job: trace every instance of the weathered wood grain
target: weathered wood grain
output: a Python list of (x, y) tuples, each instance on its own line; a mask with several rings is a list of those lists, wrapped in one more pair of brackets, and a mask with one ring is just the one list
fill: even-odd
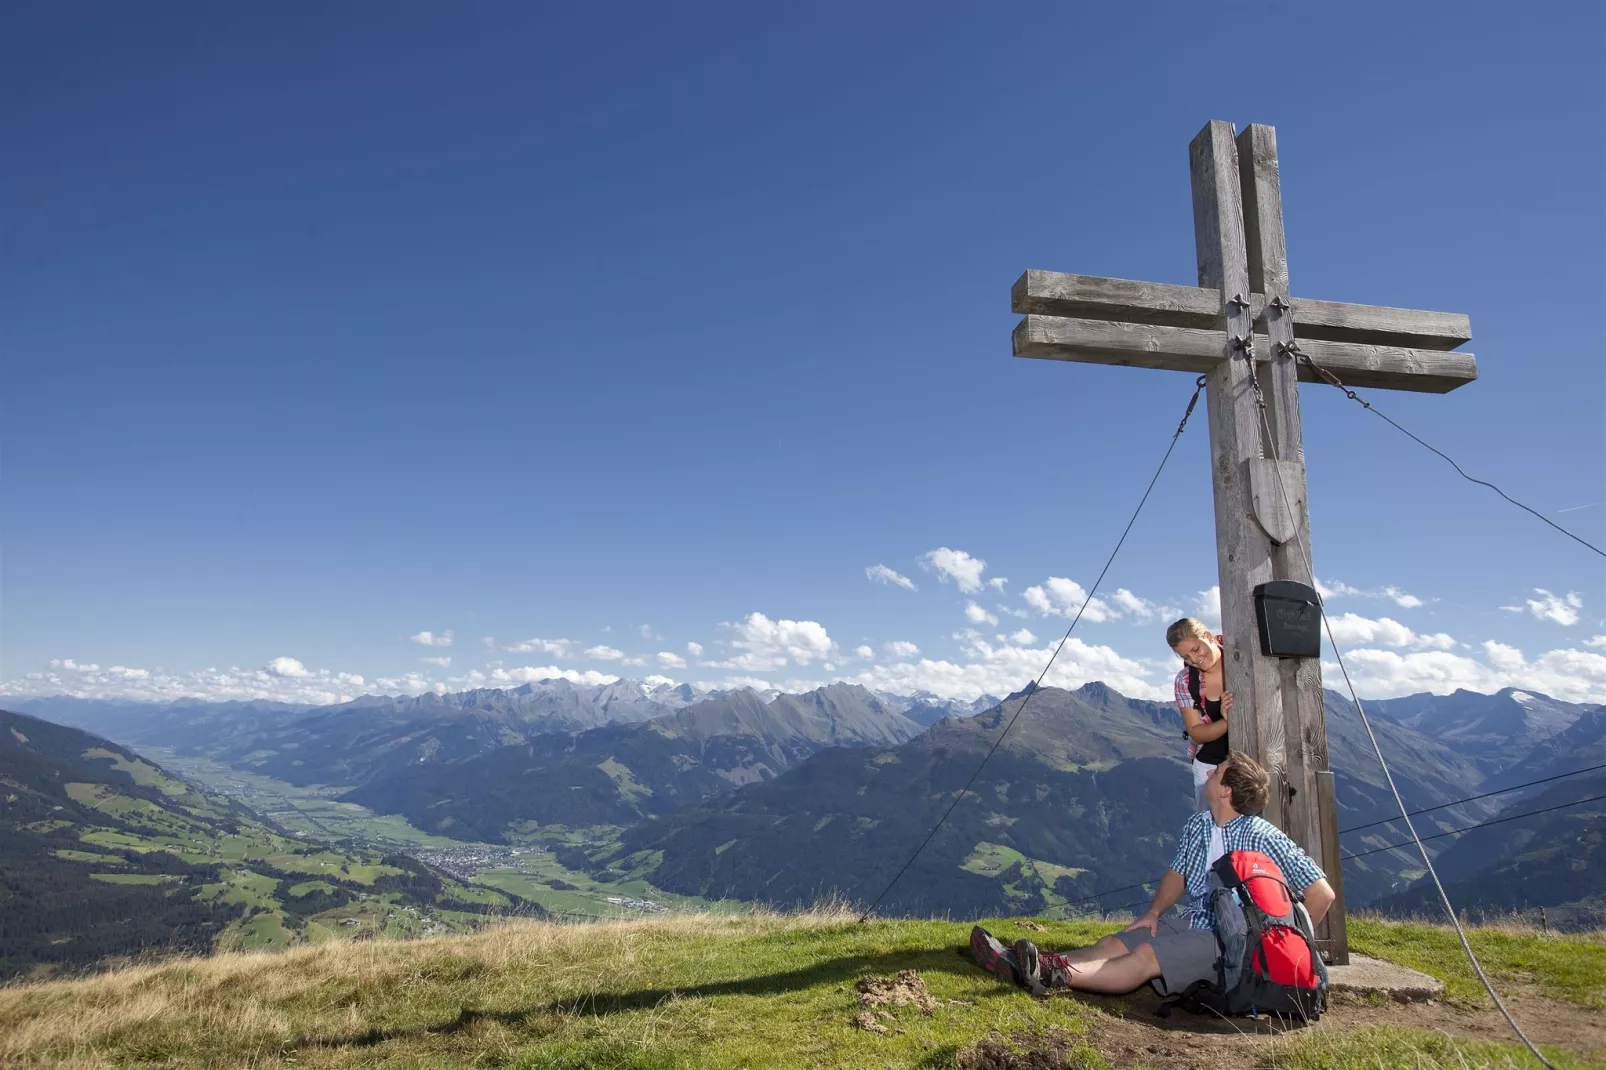
[[(1211, 372), (1226, 356), (1225, 338), (1219, 326), (1210, 330), (1087, 319), (1028, 315), (1014, 328), (1013, 349), (1015, 356), (1163, 369), (1199, 374)], [(1315, 360), (1352, 386), (1436, 393), (1445, 393), (1478, 378), (1474, 354), (1299, 340), (1299, 346)], [(1268, 338), (1256, 340), (1256, 358), (1263, 364), (1276, 358)], [(1311, 369), (1301, 365), (1296, 370), (1301, 382), (1323, 382)]]
[(1345, 905), (1340, 838), (1334, 774), (1324, 768), (1316, 777), (1319, 808), (1322, 825), (1322, 839), (1323, 853), (1318, 860), (1337, 897), (1334, 904), (1318, 930), (1319, 941), (1325, 941), (1329, 964), (1344, 965), (1349, 963), (1349, 950), (1347, 940), (1347, 913)]
[(1274, 543), (1279, 545), (1288, 543), (1301, 533), (1306, 517), (1303, 464), (1296, 460), (1275, 460), (1269, 457), (1253, 458), (1248, 462), (1253, 514), (1263, 530)]
[[(1226, 685), (1236, 700), (1228, 722), (1232, 747), (1257, 757), (1271, 774), (1274, 789), (1281, 781), (1286, 746), (1281, 686), (1276, 662), (1258, 656), (1258, 638), (1252, 602), (1252, 587), (1273, 578), (1270, 542), (1252, 515), (1249, 463), (1260, 456), (1259, 412), (1251, 386), (1248, 360), (1234, 359), (1231, 344), (1223, 344), (1222, 357), (1208, 373), (1207, 388), (1215, 520)], [(1219, 292), (1222, 339), (1252, 337), (1252, 313), (1237, 151), (1231, 124), (1213, 120), (1189, 145), (1199, 285)], [(1263, 815), (1281, 828), (1284, 824), (1282, 793), (1273, 789)]]
[[(1262, 516), (1268, 495), (1277, 497), (1276, 505), (1300, 513), (1283, 522), (1295, 530), (1291, 538), (1276, 538), (1271, 550), (1273, 576), (1314, 586), (1298, 383), (1298, 366), (1287, 348), (1300, 328), (1297, 309), (1286, 304), (1290, 286), (1280, 191), (1280, 173), (1274, 129), (1256, 123), (1240, 134), (1237, 141), (1251, 285), (1265, 294), (1269, 359), (1261, 378), (1268, 408), (1263, 423), (1267, 452), (1280, 460), (1259, 462), (1256, 510)], [(1283, 661), (1278, 664), (1286, 745), (1282, 785), (1285, 797), (1283, 830), (1319, 863), (1326, 858), (1325, 819), (1331, 815), (1323, 814), (1319, 776), (1327, 771), (1325, 715), (1319, 658)], [(1332, 923), (1324, 926), (1329, 955), (1347, 956), (1342, 899), (1331, 910)], [(1335, 346), (1332, 342), (1311, 342), (1312, 347)], [(1355, 349), (1354, 343), (1340, 343), (1345, 349)]]
[[(1126, 321), (1135, 323), (1208, 329), (1219, 324), (1221, 296), (1216, 289), (1033, 270), (1026, 271), (1012, 287), (1012, 308), (1015, 313)], [(1296, 333), (1308, 339), (1434, 350), (1452, 350), (1471, 340), (1470, 324), (1467, 315), (1376, 306), (1295, 297), (1291, 300)], [(1267, 332), (1266, 292), (1256, 284), (1248, 296), (1257, 331)]]

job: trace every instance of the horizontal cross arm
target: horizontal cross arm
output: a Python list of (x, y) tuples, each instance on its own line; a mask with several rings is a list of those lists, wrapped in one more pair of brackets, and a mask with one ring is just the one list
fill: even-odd
[[(1228, 344), (1223, 331), (1103, 320), (1027, 315), (1016, 327), (1012, 338), (1015, 356), (1207, 373), (1228, 358)], [(1472, 353), (1355, 344), (1312, 339), (1298, 341), (1301, 350), (1349, 386), (1444, 393), (1477, 379), (1476, 362)], [(1257, 339), (1256, 358), (1264, 362), (1276, 357), (1266, 339)], [(1298, 370), (1301, 381), (1322, 381), (1314, 370), (1302, 364)]]
[[(1030, 270), (1024, 273), (1012, 288), (1012, 306), (1016, 313), (1122, 321), (1142, 324), (1206, 329), (1219, 328), (1222, 309), (1220, 293), (1216, 289)], [(1296, 338), (1431, 350), (1452, 350), (1471, 339), (1470, 324), (1467, 315), (1295, 298), (1291, 298)], [(1253, 294), (1250, 298), (1257, 331), (1265, 332), (1265, 295)]]

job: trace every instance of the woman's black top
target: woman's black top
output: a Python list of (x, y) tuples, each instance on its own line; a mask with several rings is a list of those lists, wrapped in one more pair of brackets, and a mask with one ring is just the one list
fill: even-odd
[[(1220, 700), (1208, 700), (1202, 696), (1202, 677), (1198, 670), (1190, 666), (1188, 680), (1190, 693), (1205, 722), (1212, 723), (1223, 719)], [(1200, 745), (1194, 756), (1195, 760), (1208, 765), (1218, 765), (1227, 758), (1230, 749), (1228, 739), (1230, 733), (1223, 733), (1219, 738)]]

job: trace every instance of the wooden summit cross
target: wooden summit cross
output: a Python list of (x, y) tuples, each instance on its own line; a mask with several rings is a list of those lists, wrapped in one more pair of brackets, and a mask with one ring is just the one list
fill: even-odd
[[(1328, 759), (1319, 659), (1276, 659), (1261, 655), (1251, 593), (1256, 585), (1282, 578), (1313, 585), (1297, 382), (1320, 378), (1295, 356), (1301, 352), (1351, 386), (1444, 393), (1477, 378), (1473, 354), (1449, 352), (1471, 338), (1468, 316), (1293, 298), (1289, 290), (1274, 128), (1256, 124), (1235, 138), (1232, 124), (1212, 120), (1190, 144), (1198, 288), (1028, 270), (1012, 288), (1013, 311), (1026, 314), (1012, 335), (1015, 356), (1176, 370), (1205, 375), (1227, 688), (1236, 696), (1230, 731), (1233, 747), (1258, 757), (1272, 775), (1273, 792), (1265, 814), (1322, 864), (1339, 897), (1318, 935), (1332, 963), (1348, 961), (1336, 808)], [(1252, 359), (1258, 372), (1272, 441), (1263, 444), (1260, 415), (1247, 362)]]

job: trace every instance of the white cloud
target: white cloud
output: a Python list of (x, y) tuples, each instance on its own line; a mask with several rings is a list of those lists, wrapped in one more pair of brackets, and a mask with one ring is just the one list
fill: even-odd
[(88, 699), (164, 702), (185, 699), (209, 701), (238, 701), (269, 700), (310, 705), (324, 705), (347, 701), (364, 692), (366, 681), (361, 674), (309, 669), (295, 658), (276, 658), (260, 668), (209, 668), (188, 672), (172, 672), (120, 665), (105, 667), (68, 658), (50, 660), (48, 671), (32, 673), (0, 684), (0, 696), (38, 697), (63, 695)]
[(1171, 620), (1183, 615), (1179, 608), (1154, 602), (1136, 595), (1125, 588), (1118, 588), (1111, 597), (1111, 601), (1120, 614), (1140, 622), (1146, 622), (1162, 619)]
[(918, 590), (915, 583), (909, 578), (882, 564), (877, 564), (865, 568), (866, 577), (873, 582), (897, 586), (912, 591)]
[(497, 642), (494, 636), (482, 636), (479, 641), (482, 645), (491, 650), (496, 650)]
[[(1041, 673), (1053, 650), (1029, 645), (993, 644), (972, 632), (957, 635), (963, 644), (964, 661), (930, 659), (875, 665), (848, 679), (869, 688), (905, 694), (924, 690), (945, 698), (975, 698), (982, 694), (1002, 695), (1018, 691)], [(1065, 645), (1044, 683), (1051, 686), (1074, 688), (1099, 679), (1127, 696), (1154, 699), (1170, 697), (1169, 663), (1143, 662), (1123, 657), (1107, 646), (1092, 646), (1073, 636)]]
[[(265, 667), (269, 673), (275, 676), (290, 678), (306, 678), (313, 675), (299, 660), (289, 657), (280, 657), (272, 659)], [(114, 672), (118, 667), (113, 667)]]
[(999, 622), (997, 617), (987, 612), (983, 607), (972, 601), (967, 604), (965, 611), (966, 618), (973, 623), (986, 623), (990, 625), (995, 625)]
[(1314, 586), (1325, 603), (1335, 598), (1350, 597), (1392, 600), (1398, 607), (1409, 609), (1418, 608), (1425, 604), (1424, 600), (1391, 584), (1375, 590), (1362, 589), (1337, 580), (1325, 582), (1316, 577)]
[(1202, 622), (1219, 632), (1221, 616), (1219, 584), (1208, 589), (1198, 592), (1193, 609), (1193, 615)]
[(721, 625), (731, 629), (733, 634), (730, 645), (738, 651), (737, 655), (724, 661), (708, 663), (710, 667), (732, 669), (748, 672), (769, 672), (786, 665), (789, 659), (800, 665), (806, 665), (829, 656), (835, 646), (823, 625), (813, 621), (773, 620), (758, 612), (754, 612), (738, 623)]
[(1024, 646), (1028, 646), (1034, 644), (1037, 640), (1035, 635), (1029, 629), (1021, 628), (1014, 633), (1009, 637), (1009, 641), (1015, 645)]
[(1075, 617), (1080, 610), (1083, 619), (1091, 623), (1100, 623), (1110, 620), (1117, 615), (1105, 601), (1095, 598), (1089, 601), (1086, 591), (1076, 581), (1059, 577), (1050, 577), (1044, 585), (1028, 587), (1022, 595), (1026, 602), (1041, 614)]
[(625, 657), (623, 652), (615, 648), (604, 645), (597, 645), (584, 650), (584, 655), (587, 659), (609, 661), (620, 660)]
[(873, 658), (875, 653), (872, 647), (865, 645), (861, 645), (856, 647), (854, 652), (857, 657), (861, 659), (869, 659)]
[(542, 667), (525, 666), (511, 669), (498, 668), (489, 674), (488, 681), (498, 684), (511, 684), (536, 683), (546, 680), (561, 679), (581, 686), (599, 686), (616, 682), (621, 678), (617, 676), (589, 670), (583, 672), (559, 668), (554, 666)]
[(390, 694), (403, 694), (415, 696), (428, 692), (446, 689), (443, 684), (438, 687), (424, 673), (413, 671), (398, 677), (380, 677), (374, 681), (376, 692)]
[(704, 691), (730, 691), (748, 689), (763, 692), (775, 689), (777, 685), (765, 679), (751, 676), (730, 676), (717, 681), (696, 681), (693, 686)]
[(1335, 580), (1323, 582), (1319, 577), (1314, 577), (1314, 585), (1320, 597), (1325, 601), (1335, 597), (1358, 596), (1365, 596), (1366, 592), (1340, 581)]
[(546, 656), (565, 660), (573, 657), (577, 642), (567, 639), (547, 639), (536, 637), (503, 647), (506, 652), (519, 653), (539, 653)]
[(1002, 592), (1009, 581), (1007, 577), (995, 577), (987, 581), (988, 585), (997, 591)]
[(662, 686), (676, 686), (677, 682), (673, 679), (665, 676), (653, 674), (645, 676), (641, 681), (648, 689), (656, 688)]
[(453, 632), (449, 630), (438, 635), (428, 630), (417, 633), (408, 637), (410, 641), (426, 646), (437, 647), (450, 647), (453, 643)]
[(658, 667), (676, 669), (688, 667), (686, 660), (678, 654), (673, 652), (659, 652), (657, 655)]
[(1606, 649), (1606, 635), (1597, 635), (1585, 641), (1584, 645), (1588, 647), (1599, 649)]
[(1392, 647), (1408, 647), (1419, 649), (1452, 650), (1458, 645), (1455, 639), (1446, 633), (1419, 633), (1399, 622), (1387, 617), (1372, 619), (1350, 612), (1339, 615), (1329, 614), (1327, 622), (1333, 637), (1342, 650), (1353, 644), (1360, 645), (1368, 644)]
[(1379, 644), (1396, 647), (1411, 645), (1415, 637), (1411, 629), (1389, 618), (1369, 619), (1353, 613), (1345, 613), (1337, 617), (1329, 615), (1328, 622), (1334, 639), (1344, 648), (1352, 644)]
[(448, 654), (447, 656), (427, 656), (420, 659), (421, 661), (439, 666), (439, 667), (446, 668), (450, 666), (453, 658)]
[(1543, 589), (1534, 589), (1539, 598), (1526, 600), (1527, 608), (1536, 619), (1552, 622), (1564, 626), (1571, 626), (1578, 623), (1583, 603), (1581, 597), (1575, 592), (1570, 592), (1564, 596), (1559, 596)]
[(696, 642), (688, 642), (686, 645), (687, 652), (694, 658), (702, 658), (704, 651), (703, 646)]
[[(314, 706), (347, 702), (365, 693), (411, 695), (463, 691), (483, 687), (509, 687), (546, 680), (565, 680), (580, 686), (599, 686), (616, 682), (619, 676), (593, 671), (580, 672), (553, 666), (494, 667), (489, 673), (477, 670), (439, 679), (418, 671), (369, 679), (358, 673), (309, 668), (294, 658), (277, 658), (260, 668), (212, 668), (179, 673), (117, 665), (103, 668), (61, 658), (49, 663), (51, 669), (0, 683), (0, 697), (36, 697), (65, 695), (89, 699), (165, 702), (186, 699), (221, 702), (267, 700)], [(425, 660), (445, 662), (447, 657)]]
[(643, 640), (652, 641), (661, 638), (654, 631), (649, 624), (641, 624), (638, 629), (639, 633)]
[(1393, 586), (1386, 586), (1383, 591), (1384, 596), (1391, 599), (1402, 608), (1418, 608), (1425, 604), (1422, 599)]
[(1526, 664), (1521, 649), (1493, 640), (1487, 640), (1483, 645), (1488, 661), (1497, 669), (1504, 672), (1519, 670)]
[(908, 658), (920, 654), (919, 648), (915, 643), (907, 641), (892, 641), (884, 644), (884, 650), (894, 658)]
[(649, 659), (644, 655), (633, 655), (623, 658), (621, 665), (628, 667), (644, 667), (649, 664)]
[[(1387, 698), (1423, 692), (1446, 694), (1460, 688), (1489, 694), (1509, 686), (1539, 692), (1570, 702), (1606, 702), (1606, 656), (1589, 651), (1557, 648), (1529, 661), (1518, 648), (1490, 640), (1481, 644), (1485, 660), (1438, 650), (1401, 653), (1392, 650), (1360, 649), (1346, 652), (1343, 658), (1362, 697)], [(1333, 681), (1339, 678), (1337, 664), (1324, 662), (1324, 675)]]
[(942, 582), (954, 582), (962, 593), (976, 593), (982, 589), (981, 577), (986, 565), (985, 561), (971, 556), (965, 551), (941, 547), (927, 552), (921, 560), (922, 567), (937, 573)]

